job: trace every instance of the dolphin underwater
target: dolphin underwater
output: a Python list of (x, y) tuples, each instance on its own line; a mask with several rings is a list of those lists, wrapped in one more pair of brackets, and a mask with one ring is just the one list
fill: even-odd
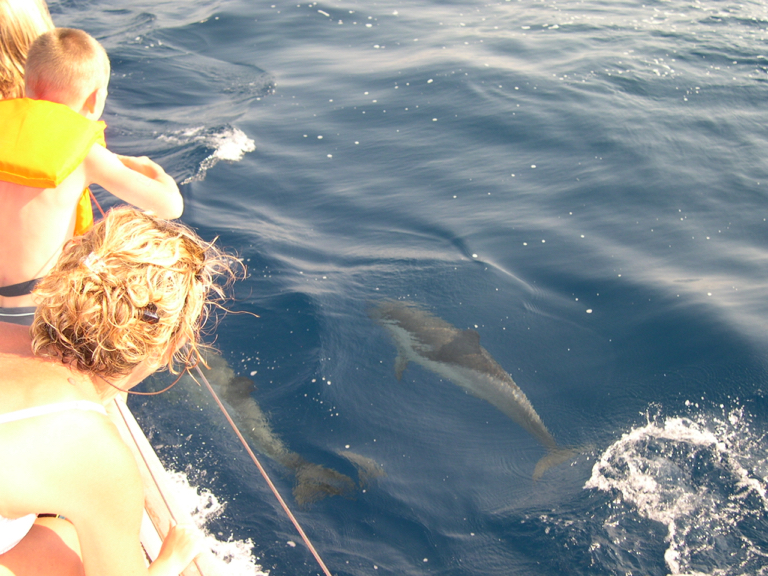
[(351, 478), (336, 471), (308, 461), (288, 448), (281, 438), (276, 435), (269, 424), (268, 417), (251, 395), (255, 387), (254, 383), (250, 378), (236, 375), (234, 371), (220, 354), (211, 351), (206, 354), (207, 370), (203, 368), (207, 378), (220, 397), (234, 408), (234, 412), (243, 433), (247, 435), (259, 452), (284, 466), (295, 475), (296, 482), (293, 489), (293, 494), (299, 506), (306, 506), (328, 496), (340, 495), (348, 496), (355, 490), (355, 484)]
[(464, 389), (471, 394), (490, 403), (522, 427), (547, 449), (547, 454), (539, 460), (533, 473), (533, 479), (537, 480), (550, 468), (567, 461), (579, 453), (578, 449), (560, 447), (546, 427), (526, 396), (510, 376), (479, 343), (480, 335), (474, 330), (460, 330), (442, 319), (423, 310), (414, 303), (405, 301), (386, 300), (378, 303), (369, 310), (369, 316), (388, 331), (398, 350), (398, 355), (395, 362), (395, 375), (399, 381), (409, 362), (415, 362)]

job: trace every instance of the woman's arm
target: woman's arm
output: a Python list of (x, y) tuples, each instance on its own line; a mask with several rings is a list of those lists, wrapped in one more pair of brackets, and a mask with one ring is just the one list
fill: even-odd
[[(132, 454), (119, 437), (117, 430), (101, 416), (80, 414), (78, 425), (66, 430), (66, 437), (58, 448), (59, 456), (50, 461), (52, 472), (47, 483), (58, 503), (53, 509), (65, 516), (74, 524), (78, 536), (86, 576), (130, 576), (150, 574), (154, 576), (177, 576), (200, 551), (199, 540), (191, 530), (177, 529), (169, 535), (156, 562), (147, 570), (139, 539), (144, 500), (140, 475)], [(90, 420), (89, 425), (82, 426), (84, 420)]]
[(150, 566), (148, 571), (151, 576), (177, 575), (185, 569), (202, 549), (202, 535), (194, 526), (182, 525), (176, 525), (169, 530), (157, 558)]

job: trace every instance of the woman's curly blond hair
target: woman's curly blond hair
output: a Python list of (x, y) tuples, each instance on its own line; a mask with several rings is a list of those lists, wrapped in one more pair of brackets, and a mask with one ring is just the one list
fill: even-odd
[(31, 328), (33, 350), (35, 354), (57, 358), (81, 371), (106, 378), (126, 375), (146, 359), (177, 374), (176, 363), (186, 368), (200, 361), (200, 332), (214, 306), (224, 298), (223, 288), (234, 280), (237, 270), (245, 271), (240, 261), (223, 253), (181, 223), (163, 220), (131, 208), (114, 208), (87, 233), (70, 241), (52, 270), (35, 288), (34, 293), (40, 303)]

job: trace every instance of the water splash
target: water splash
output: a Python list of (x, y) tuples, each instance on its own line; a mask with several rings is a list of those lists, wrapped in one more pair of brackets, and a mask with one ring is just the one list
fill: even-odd
[(252, 552), (255, 544), (250, 539), (243, 541), (230, 539), (223, 541), (216, 538), (206, 527), (209, 521), (219, 516), (223, 511), (225, 504), (221, 503), (213, 493), (208, 490), (193, 487), (184, 473), (169, 471), (169, 475), (174, 488), (174, 495), (181, 505), (190, 513), (195, 524), (205, 535), (205, 542), (213, 554), (219, 573), (231, 576), (268, 576), (269, 572), (262, 571), (262, 567), (257, 564)]
[(213, 151), (201, 161), (195, 173), (183, 180), (182, 185), (203, 180), (208, 170), (221, 161), (236, 162), (241, 161), (245, 154), (254, 151), (256, 147), (254, 141), (238, 128), (227, 125), (223, 127), (211, 128), (200, 127), (190, 128), (169, 134), (159, 135), (159, 139), (172, 144), (184, 146), (193, 145), (197, 146), (201, 145)]
[(768, 573), (768, 541), (765, 536), (768, 525), (768, 481), (762, 435), (752, 433), (750, 419), (741, 407), (716, 417), (649, 417), (648, 423), (625, 434), (602, 454), (594, 466), (585, 488), (603, 491), (614, 496), (609, 516), (603, 521), (603, 528), (618, 547), (633, 539), (637, 516), (662, 524), (666, 529), (664, 560), (670, 574), (693, 576), (708, 574), (720, 576)]

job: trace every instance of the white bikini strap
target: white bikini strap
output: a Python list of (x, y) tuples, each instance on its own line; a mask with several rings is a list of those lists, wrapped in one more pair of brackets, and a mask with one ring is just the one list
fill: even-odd
[(38, 406), (28, 408), (0, 415), (0, 424), (7, 423), (38, 416), (51, 414), (64, 411), (75, 410), (94, 411), (106, 415), (107, 413), (104, 407), (97, 403), (85, 400), (70, 401)]

